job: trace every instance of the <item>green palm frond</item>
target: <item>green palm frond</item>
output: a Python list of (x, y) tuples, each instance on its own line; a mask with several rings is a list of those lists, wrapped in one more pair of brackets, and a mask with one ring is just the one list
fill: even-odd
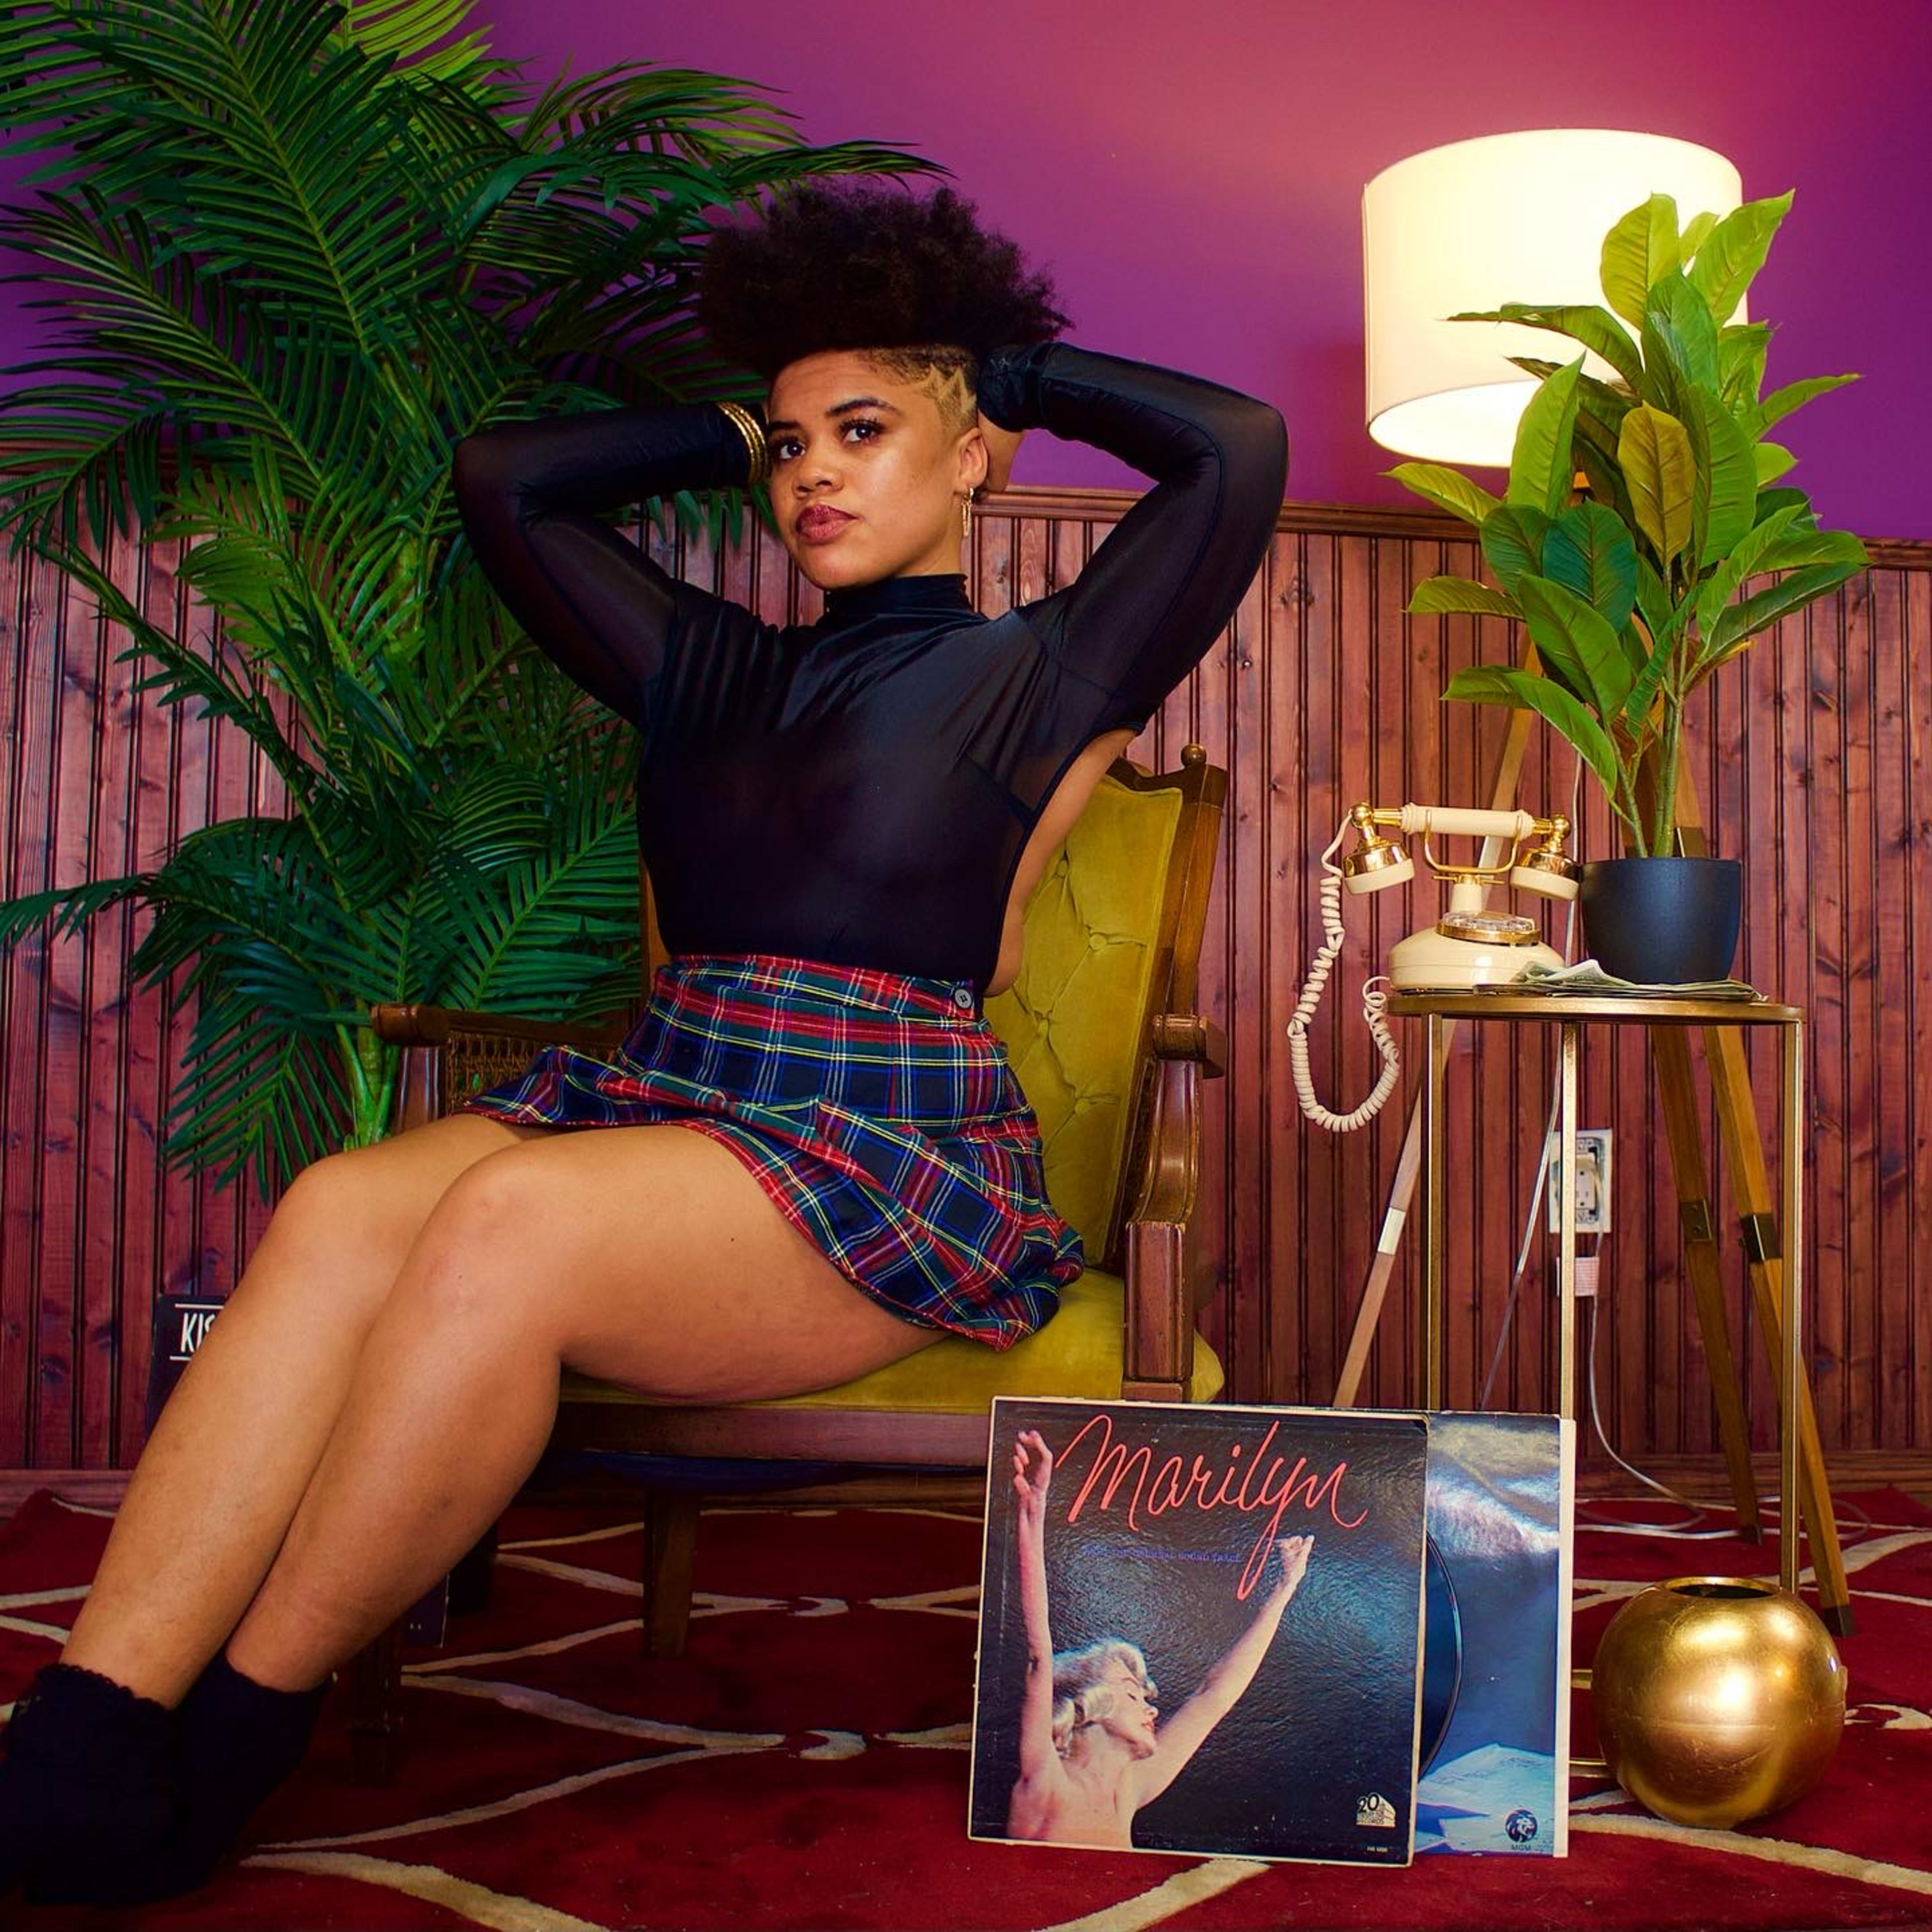
[(556, 1012), (560, 987), (569, 988), (571, 1010), (596, 1012), (622, 1005), (634, 992), (638, 946), (638, 856), (634, 816), (626, 782), (631, 748), (620, 733), (572, 742), (562, 754), (544, 848), (512, 860), (490, 878), (487, 896), (477, 890), (485, 874), (474, 864), (452, 865), (433, 882), (461, 915), (454, 923), (464, 938), (450, 964), (453, 1004), (516, 1012)]
[(10, 946), (43, 926), (49, 939), (60, 939), (78, 932), (97, 914), (146, 896), (151, 875), (135, 874), (55, 888), (0, 902), (0, 946)]
[(502, 69), (489, 56), (488, 40), (481, 31), (452, 39), (472, 11), (472, 0), (348, 0), (338, 31), (368, 54), (395, 62), (399, 70), (419, 79), (442, 82), (484, 82)]
[(209, 1172), (224, 1184), (251, 1170), (262, 1192), (340, 1144), (342, 1120), (350, 1114), (349, 1093), (335, 1056), (324, 1046), (300, 1033), (277, 1030), (251, 1011), (246, 998), (198, 985), (196, 1015), (166, 1119), (168, 1153), (172, 1160)]
[(147, 667), (135, 683), (137, 692), (154, 692), (164, 706), (199, 700), (202, 713), (238, 729), (268, 760), (284, 781), (298, 792), (306, 787), (310, 770), (288, 736), (260, 686), (236, 665), (231, 654), (214, 648), (196, 650), (152, 622), (89, 554), (72, 548), (48, 548), (42, 554), (91, 592), (101, 614), (133, 637), (133, 644), (121, 657)]

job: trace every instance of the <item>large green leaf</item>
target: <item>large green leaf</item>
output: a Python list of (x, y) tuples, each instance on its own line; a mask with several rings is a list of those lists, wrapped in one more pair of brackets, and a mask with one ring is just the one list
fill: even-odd
[(1570, 499), (1574, 470), (1571, 452), (1578, 404), (1577, 384), (1582, 366), (1582, 358), (1558, 370), (1538, 386), (1520, 418), (1514, 445), (1505, 500), (1512, 508), (1527, 508), (1553, 517)]
[(1786, 446), (1760, 440), (1753, 446), (1755, 473), (1760, 487), (1774, 482), (1795, 466), (1797, 460), (1794, 453)]
[(1455, 470), (1439, 464), (1407, 461), (1384, 472), (1406, 489), (1468, 523), (1479, 526), (1499, 506), (1501, 500)]
[(1771, 330), (1767, 324), (1727, 325), (1719, 330), (1718, 343), (1720, 387), (1725, 404), (1741, 415), (1756, 404), (1763, 381)]
[(1646, 738), (1653, 711), (1675, 655), (1677, 641), (1675, 626), (1660, 629), (1653, 635), (1648, 652), (1635, 667), (1636, 674), (1624, 699), (1622, 722), (1630, 738), (1641, 746)]
[(1796, 513), (1790, 527), (1793, 530), (1814, 530), (1819, 526), (1808, 495), (1802, 490), (1790, 485), (1760, 488), (1757, 500), (1757, 520), (1762, 524), (1787, 508)]
[(1615, 797), (1619, 789), (1619, 768), (1615, 745), (1596, 718), (1564, 689), (1546, 678), (1514, 668), (1478, 666), (1457, 671), (1444, 692), (1444, 698), (1531, 710), (1541, 716), (1578, 751), (1608, 794)]
[(1738, 541), (1729, 556), (1696, 592), (1694, 606), (1699, 632), (1708, 646), (1721, 614), (1748, 579), (1772, 567), (1764, 560), (1784, 538), (1801, 514), (1798, 506), (1786, 504), (1762, 520)]
[(1406, 608), (1409, 615), (1468, 614), (1518, 619), (1521, 614), (1519, 607), (1504, 593), (1474, 581), (1449, 575), (1439, 575), (1425, 580), (1416, 587)]
[(1691, 262), (1714, 229), (1719, 218), (1714, 211), (1702, 211), (1694, 215), (1684, 224), (1680, 241), (1680, 261), (1685, 263)]
[(1636, 523), (1661, 563), (1667, 565), (1684, 550), (1691, 537), (1694, 508), (1694, 465), (1690, 442), (1682, 424), (1675, 418), (1648, 405), (1640, 405), (1626, 415), (1619, 434), (1618, 460), (1628, 488)]
[(1758, 436), (1814, 398), (1859, 380), (1856, 374), (1841, 374), (1805, 380), (1784, 386), (1764, 398), (1752, 418), (1750, 425), (1754, 435)]
[[(1580, 427), (1585, 419), (1592, 418), (1610, 428), (1612, 448), (1616, 428), (1635, 400), (1639, 399), (1629, 392), (1586, 374), (1580, 378), (1577, 387)], [(1509, 358), (1513, 364), (1542, 382), (1564, 365), (1540, 358), (1524, 356)]]
[(1625, 321), (1640, 328), (1643, 323), (1648, 296), (1653, 284), (1678, 268), (1680, 244), (1677, 212), (1672, 197), (1656, 194), (1618, 220), (1607, 233), (1601, 249), (1600, 266), (1602, 288), (1612, 309)]
[(1604, 620), (1613, 632), (1622, 632), (1635, 606), (1637, 552), (1623, 520), (1604, 504), (1587, 502), (1565, 511), (1552, 525), (1542, 547), (1542, 574), (1588, 603)]
[(1780, 196), (1747, 202), (1719, 221), (1700, 246), (1690, 272), (1691, 282), (1717, 322), (1728, 322), (1766, 259), (1769, 247), (1792, 202), (1791, 193)]
[[(1703, 672), (1715, 668), (1757, 634), (1838, 586), (1866, 565), (1866, 552), (1858, 539), (1846, 532), (1820, 532), (1786, 540), (1791, 547), (1784, 555), (1792, 562), (1809, 553), (1823, 560), (1790, 568), (1773, 584), (1730, 606), (1719, 617), (1709, 633), (1700, 665)], [(1766, 567), (1787, 568), (1775, 549), (1767, 554)]]
[(1513, 593), (1518, 580), (1525, 572), (1540, 573), (1543, 548), (1550, 520), (1540, 510), (1530, 506), (1499, 506), (1483, 521), (1480, 540), (1485, 561), (1505, 591)]
[(1690, 392), (1701, 391), (1715, 395), (1720, 386), (1720, 356), (1717, 328), (1707, 307), (1681, 272), (1674, 271), (1660, 278), (1647, 293), (1640, 334), (1646, 375), (1654, 379), (1661, 364), (1670, 370), (1670, 381), (1651, 399), (1684, 412)]
[(1636, 604), (1646, 628), (1655, 640), (1673, 635), (1690, 616), (1692, 606), (1688, 596), (1678, 604), (1673, 604), (1670, 592), (1657, 569), (1648, 560), (1639, 555), (1636, 575)]
[(1597, 355), (1634, 389), (1641, 380), (1642, 363), (1636, 344), (1612, 314), (1598, 304), (1540, 305), (1511, 302), (1495, 310), (1462, 313), (1449, 318), (1455, 321), (1506, 322), (1564, 334)]
[(1693, 530), (1695, 561), (1701, 570), (1720, 562), (1753, 526), (1756, 515), (1756, 481), (1754, 447), (1750, 436), (1715, 394), (1700, 388), (1690, 392), (1691, 410), (1684, 424), (1692, 445), (1694, 466)]
[(1621, 712), (1631, 683), (1632, 671), (1616, 628), (1586, 600), (1550, 578), (1526, 574), (1518, 580), (1515, 592), (1532, 638), (1543, 660), (1576, 695), (1587, 700), (1604, 719), (1612, 719)]

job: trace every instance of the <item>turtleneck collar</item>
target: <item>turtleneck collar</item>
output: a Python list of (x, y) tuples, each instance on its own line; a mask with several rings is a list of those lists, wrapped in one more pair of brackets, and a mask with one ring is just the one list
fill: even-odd
[(973, 608), (966, 594), (964, 577), (960, 573), (902, 576), (828, 593), (818, 628), (821, 632), (844, 629), (860, 622), (876, 618), (932, 618), (951, 614), (972, 614)]

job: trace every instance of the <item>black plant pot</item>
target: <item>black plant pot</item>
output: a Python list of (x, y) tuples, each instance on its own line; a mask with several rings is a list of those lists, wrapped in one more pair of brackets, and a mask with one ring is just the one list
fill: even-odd
[(1697, 857), (1631, 857), (1590, 863), (1582, 868), (1579, 896), (1588, 950), (1610, 974), (1636, 982), (1666, 985), (1728, 977), (1736, 951), (1741, 923), (1742, 869), (1737, 860)]

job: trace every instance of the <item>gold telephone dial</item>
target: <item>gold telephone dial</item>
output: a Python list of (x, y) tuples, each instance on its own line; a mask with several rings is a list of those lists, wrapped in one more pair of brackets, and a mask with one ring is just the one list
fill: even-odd
[[(1364, 895), (1406, 883), (1415, 877), (1415, 863), (1384, 831), (1421, 840), (1424, 862), (1450, 890), (1448, 904), (1438, 920), (1400, 941), (1390, 952), (1388, 980), (1400, 989), (1468, 989), (1514, 981), (1532, 964), (1559, 968), (1562, 958), (1539, 940), (1538, 922), (1529, 916), (1486, 910), (1489, 889), (1500, 884), (1553, 899), (1573, 899), (1577, 890), (1576, 869), (1565, 849), (1570, 823), (1562, 816), (1538, 818), (1527, 812), (1416, 805), (1379, 808), (1365, 802), (1355, 805), (1323, 855), (1321, 907), (1326, 938), (1312, 964), (1288, 1033), (1292, 1070), (1304, 1113), (1334, 1132), (1352, 1131), (1374, 1118), (1394, 1088), (1400, 1069), (1396, 1049), (1382, 1014), (1386, 998), (1377, 977), (1363, 989), (1364, 1013), (1384, 1064), (1369, 1098), (1350, 1114), (1336, 1114), (1323, 1106), (1313, 1090), (1306, 1034), (1345, 936), (1340, 919), (1340, 894)], [(1486, 842), (1480, 858), (1454, 864), (1437, 856), (1432, 841), (1438, 838), (1478, 838)], [(1358, 842), (1338, 866), (1334, 856), (1352, 830)]]

